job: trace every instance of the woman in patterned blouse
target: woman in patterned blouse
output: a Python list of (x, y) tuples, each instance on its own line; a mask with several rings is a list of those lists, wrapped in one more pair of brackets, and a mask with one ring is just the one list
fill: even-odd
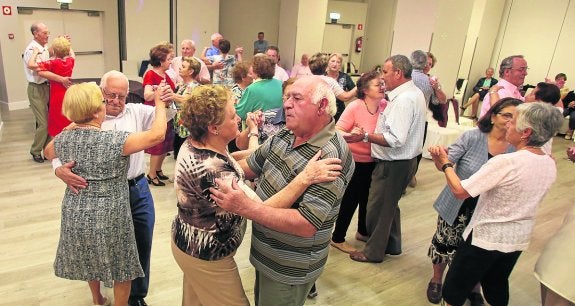
[[(235, 261), (233, 257), (242, 240), (245, 230), (245, 219), (238, 215), (228, 212), (217, 206), (210, 196), (209, 187), (218, 187), (214, 179), (221, 178), (227, 183), (237, 181), (241, 188), (252, 197), (258, 197), (243, 183), (244, 172), (227, 150), (227, 145), (239, 135), (238, 125), (239, 119), (236, 113), (230, 91), (225, 87), (217, 85), (206, 85), (195, 88), (183, 105), (181, 116), (185, 127), (189, 130), (190, 135), (182, 145), (177, 159), (175, 175), (175, 186), (177, 198), (178, 213), (172, 225), (172, 251), (176, 261), (184, 273), (182, 305), (248, 305), (249, 303), (244, 291)], [(319, 181), (334, 181), (327, 173), (335, 166), (341, 170), (340, 164), (332, 165), (333, 159), (317, 161), (318, 154), (299, 175), (283, 190), (262, 204), (284, 207), (299, 197), (309, 185)], [(253, 114), (247, 113), (247, 121), (255, 120)], [(257, 135), (257, 125), (252, 122), (253, 134)]]

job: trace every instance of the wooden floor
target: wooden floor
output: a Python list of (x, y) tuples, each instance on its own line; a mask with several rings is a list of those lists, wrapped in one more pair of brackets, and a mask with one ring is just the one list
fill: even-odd
[[(32, 161), (29, 152), (34, 126), (32, 112), (28, 109), (1, 113), (5, 122), (0, 134), (0, 219), (0, 305), (92, 305), (88, 286), (84, 282), (61, 279), (54, 276), (52, 267), (59, 235), (60, 205), (65, 187), (54, 175), (49, 163), (38, 164)], [(403, 256), (387, 259), (381, 265), (352, 262), (346, 254), (332, 248), (324, 271), (318, 282), (319, 297), (307, 301), (306, 305), (428, 305), (425, 292), (432, 273), (427, 251), (435, 226), (437, 216), (431, 205), (444, 185), (444, 176), (434, 169), (431, 161), (423, 159), (418, 175), (418, 187), (409, 189), (401, 201), (403, 232)], [(530, 247), (521, 256), (511, 276), (511, 305), (540, 305), (538, 284), (532, 274), (534, 265), (544, 244), (559, 226), (569, 207), (574, 203), (573, 188), (575, 184), (574, 165), (565, 158), (565, 148), (571, 143), (557, 136), (554, 141), (554, 150), (559, 170), (558, 179), (538, 211), (537, 222)], [(170, 183), (164, 187), (152, 187), (156, 211), (156, 221), (151, 262), (151, 283), (147, 301), (150, 306), (180, 305), (182, 274), (172, 257), (169, 241), (170, 224), (176, 212), (174, 186)], [(249, 262), (250, 232), (236, 254), (236, 258), (248, 298), (253, 304), (253, 288), (254, 270)], [(355, 218), (348, 234), (348, 242), (361, 249), (362, 243), (352, 239), (356, 229)], [(172, 176), (175, 162), (170, 156), (164, 166), (164, 172)], [(533, 175), (537, 175), (537, 169), (533, 169)]]

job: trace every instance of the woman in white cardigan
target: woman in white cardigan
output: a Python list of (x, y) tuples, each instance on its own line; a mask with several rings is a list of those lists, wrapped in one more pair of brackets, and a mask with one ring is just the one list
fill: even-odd
[(562, 116), (550, 105), (539, 102), (523, 104), (518, 106), (512, 120), (507, 123), (506, 140), (516, 148), (517, 152), (495, 156), (468, 179), (460, 180), (447, 156), (445, 149), (438, 146), (429, 148), (437, 169), (445, 173), (447, 183), (456, 198), (463, 199), (480, 195), (474, 214), (463, 234), (465, 241), (459, 248), (446, 277), (442, 295), (447, 305), (463, 305), (471, 289), (480, 281), (486, 301), (492, 305), (507, 305), (509, 300), (508, 278), (522, 251), (527, 248), (534, 223), (536, 209), (556, 178), (556, 166), (554, 160), (543, 152), (541, 148), (559, 129), (562, 123)]

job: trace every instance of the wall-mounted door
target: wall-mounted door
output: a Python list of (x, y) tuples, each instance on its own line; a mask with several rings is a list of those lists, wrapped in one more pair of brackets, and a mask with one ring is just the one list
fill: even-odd
[[(31, 37), (30, 30), (30, 26), (35, 22), (39, 20), (46, 24), (50, 32), (50, 39), (48, 46), (50, 45), (53, 39), (60, 35), (69, 35), (71, 38), (72, 47), (76, 55), (76, 59), (72, 77), (75, 78), (98, 78), (102, 76), (105, 68), (104, 64), (103, 27), (103, 12), (65, 10), (35, 9), (26, 9), (18, 15), (22, 31), (23, 37)], [(23, 51), (26, 46), (24, 45), (21, 48)], [(25, 41), (26, 45), (30, 40)]]
[(354, 27), (353, 25), (337, 24), (326, 23), (324, 33), (322, 48), (322, 52), (329, 54), (334, 53), (338, 53), (342, 54), (343, 58), (342, 66), (345, 70), (346, 65), (349, 60), (350, 55), (352, 51), (352, 47), (353, 43), (352, 40)]

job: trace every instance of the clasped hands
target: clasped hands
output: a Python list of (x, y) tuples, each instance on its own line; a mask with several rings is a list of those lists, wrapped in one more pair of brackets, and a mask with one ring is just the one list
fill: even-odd
[(366, 131), (361, 127), (356, 124), (354, 124), (353, 128), (347, 133), (342, 133), (343, 138), (349, 143), (359, 142), (363, 141), (364, 136)]
[(441, 146), (437, 145), (438, 146), (432, 146), (428, 148), (428, 152), (430, 153), (436, 167), (438, 171), (443, 171), (442, 167), (447, 163), (450, 163), (450, 160), (448, 158), (447, 149)]

